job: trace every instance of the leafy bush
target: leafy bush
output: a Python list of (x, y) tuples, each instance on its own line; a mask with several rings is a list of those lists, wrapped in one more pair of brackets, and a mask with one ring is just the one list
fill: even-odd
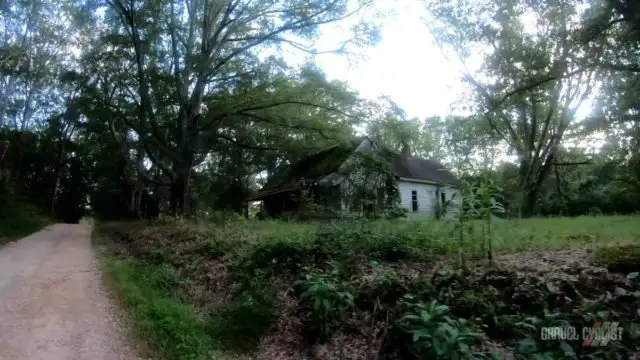
[[(384, 221), (347, 221), (331, 223), (320, 228), (315, 237), (312, 246), (320, 253), (326, 254), (327, 256), (345, 259), (351, 257), (365, 257), (382, 260), (393, 261), (421, 257), (421, 252), (413, 246), (414, 240), (411, 233), (407, 232), (402, 229), (391, 226)], [(425, 253), (431, 249), (426, 249)]]
[(245, 222), (243, 221), (247, 220), (240, 214), (236, 212), (230, 211), (213, 211), (212, 213), (205, 215), (203, 220), (206, 222), (211, 223), (218, 225), (228, 225)]
[(472, 358), (480, 354), (474, 354), (471, 347), (483, 335), (468, 324), (467, 320), (461, 318), (457, 319), (448, 315), (450, 309), (445, 305), (439, 304), (436, 300), (427, 305), (421, 302), (415, 302), (415, 298), (411, 295), (406, 295), (404, 304), (405, 310), (397, 322), (399, 327), (412, 336), (411, 352), (418, 359), (465, 359)]
[(203, 255), (210, 259), (217, 259), (222, 257), (227, 254), (233, 253), (236, 249), (232, 243), (228, 241), (221, 240), (215, 239), (211, 239), (203, 242), (193, 249), (193, 252), (199, 254)]
[(143, 256), (143, 260), (148, 263), (152, 265), (160, 265), (168, 262), (168, 255), (163, 248), (157, 247), (152, 247), (145, 252)]
[(540, 335), (544, 329), (559, 327), (566, 327), (571, 324), (559, 313), (547, 313), (546, 311), (542, 317), (530, 316), (525, 318), (521, 321), (515, 323), (515, 327), (521, 332), (520, 336), (525, 336), (525, 338), (517, 342), (515, 349), (515, 353), (526, 358), (532, 357), (549, 359), (564, 358), (575, 358), (576, 354), (569, 342), (559, 339), (539, 341)]
[(275, 274), (281, 274), (286, 272), (297, 273), (303, 266), (310, 255), (304, 245), (298, 242), (276, 239), (271, 241), (267, 240), (256, 245), (245, 258), (241, 260), (240, 267), (246, 272), (251, 273), (258, 269), (269, 269)]
[(320, 340), (325, 340), (329, 338), (335, 328), (344, 318), (347, 311), (354, 307), (354, 298), (352, 294), (344, 288), (344, 286), (339, 279), (340, 272), (336, 264), (332, 263), (332, 270), (327, 273), (315, 271), (310, 271), (301, 279), (294, 282), (294, 286), (298, 287), (301, 291), (301, 301), (308, 306), (310, 311), (312, 326), (319, 332)]
[(378, 307), (382, 304), (388, 304), (393, 307), (396, 302), (406, 291), (406, 286), (403, 282), (399, 273), (390, 267), (382, 266), (377, 261), (371, 261), (369, 265), (374, 273), (374, 277), (366, 277), (363, 285), (358, 290), (358, 303), (370, 303), (362, 305), (366, 306)]

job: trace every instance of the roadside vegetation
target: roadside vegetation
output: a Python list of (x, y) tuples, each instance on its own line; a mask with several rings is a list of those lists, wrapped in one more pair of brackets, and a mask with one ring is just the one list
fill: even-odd
[(38, 207), (28, 204), (17, 202), (13, 202), (11, 207), (0, 209), (0, 245), (9, 241), (22, 237), (39, 230), (54, 221), (51, 218), (45, 215)]
[[(292, 359), (415, 359), (520, 358), (524, 359), (627, 358), (637, 353), (640, 339), (640, 245), (640, 219), (633, 216), (602, 216), (594, 217), (535, 219), (512, 221), (493, 219), (493, 266), (487, 260), (482, 222), (474, 221), (460, 249), (456, 223), (440, 221), (388, 220), (359, 220), (313, 224), (275, 221), (232, 221), (196, 224), (166, 218), (151, 226), (140, 223), (106, 223), (99, 227), (99, 241), (109, 249), (108, 269), (125, 304), (130, 310), (142, 339), (167, 359), (229, 358)], [(623, 338), (604, 347), (583, 347), (581, 341), (540, 341), (541, 327), (566, 325), (591, 327), (597, 321), (618, 321), (624, 330)], [(460, 251), (466, 256), (464, 267), (459, 262)]]

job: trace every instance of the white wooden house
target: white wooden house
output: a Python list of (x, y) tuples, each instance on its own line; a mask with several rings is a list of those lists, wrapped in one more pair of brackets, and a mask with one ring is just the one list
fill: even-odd
[[(435, 217), (443, 213), (447, 216), (454, 216), (462, 203), (462, 199), (459, 187), (460, 183), (449, 171), (436, 162), (426, 159), (411, 157), (381, 149), (370, 139), (365, 137), (351, 143), (338, 145), (315, 153), (292, 164), (285, 165), (278, 170), (252, 200), (262, 200), (265, 212), (270, 216), (292, 215), (299, 211), (301, 203), (301, 196), (306, 190), (313, 188), (316, 201), (341, 213), (361, 212), (364, 206), (356, 201), (351, 188), (349, 179), (355, 177), (360, 179), (364, 178), (357, 159), (359, 154), (383, 152), (390, 155), (389, 160), (395, 184), (399, 193), (399, 203), (408, 210), (408, 217)], [(382, 179), (369, 176), (365, 182), (367, 187), (380, 189)]]

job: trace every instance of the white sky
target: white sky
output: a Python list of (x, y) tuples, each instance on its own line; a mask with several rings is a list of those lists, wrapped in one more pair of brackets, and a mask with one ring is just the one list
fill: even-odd
[[(332, 54), (317, 55), (314, 60), (326, 73), (329, 79), (346, 81), (365, 98), (374, 99), (382, 95), (388, 96), (407, 112), (407, 116), (422, 119), (428, 116), (467, 113), (461, 110), (465, 104), (460, 101), (462, 95), (465, 90), (457, 64), (452, 63), (444, 56), (432, 37), (424, 20), (426, 13), (423, 4), (420, 0), (378, 0), (377, 7), (383, 11), (392, 10), (393, 14), (387, 14), (383, 19), (380, 31), (381, 39), (377, 45), (362, 50), (363, 57), (357, 57)], [(345, 28), (333, 24), (323, 29), (321, 38), (317, 45), (318, 50), (334, 49), (337, 39), (343, 39)], [(577, 118), (582, 118), (590, 112), (591, 102), (587, 101), (578, 110)], [(301, 64), (304, 59), (295, 55), (291, 58), (298, 58)]]
[[(356, 55), (321, 54), (315, 56), (314, 62), (322, 68), (329, 79), (345, 81), (364, 98), (375, 99), (382, 95), (388, 96), (407, 112), (408, 116), (422, 118), (432, 115), (446, 115), (452, 112), (450, 104), (454, 103), (458, 95), (463, 89), (459, 71), (446, 60), (433, 40), (422, 18), (426, 12), (419, 0), (378, 0), (377, 9), (384, 11), (387, 15), (381, 20), (382, 24), (380, 31), (381, 39), (375, 46), (358, 49)], [(348, 36), (346, 32), (348, 24), (332, 24), (324, 27), (320, 38), (315, 47), (320, 51), (334, 49)], [(286, 52), (285, 57), (290, 64), (302, 65), (306, 59), (299, 51)]]
[(459, 71), (446, 60), (433, 40), (422, 18), (425, 14), (422, 4), (413, 0), (403, 0), (392, 3), (404, 5), (394, 7), (395, 14), (385, 17), (381, 30), (381, 40), (376, 46), (364, 50), (364, 59), (350, 63), (349, 59), (338, 55), (319, 55), (315, 61), (326, 71), (328, 78), (345, 80), (364, 97), (374, 99), (381, 95), (387, 95), (407, 112), (407, 116), (423, 118), (432, 115), (445, 115), (451, 113), (450, 105), (454, 103), (458, 95), (463, 89)]

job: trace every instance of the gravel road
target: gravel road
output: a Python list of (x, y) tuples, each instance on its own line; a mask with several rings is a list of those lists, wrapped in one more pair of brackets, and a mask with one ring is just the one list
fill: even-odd
[(137, 359), (135, 348), (120, 323), (117, 309), (102, 283), (101, 269), (91, 246), (91, 227), (86, 225), (57, 224), (0, 248), (0, 360), (14, 360), (29, 359), (66, 360)]

